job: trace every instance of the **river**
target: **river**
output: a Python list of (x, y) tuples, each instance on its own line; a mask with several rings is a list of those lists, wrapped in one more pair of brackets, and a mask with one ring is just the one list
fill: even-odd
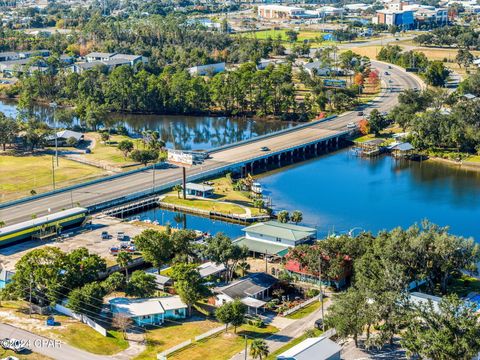
[[(237, 118), (199, 116), (150, 115), (126, 114), (117, 114), (110, 114), (105, 121), (105, 125), (111, 127), (125, 126), (133, 136), (139, 136), (143, 130), (154, 130), (159, 131), (161, 139), (165, 141), (167, 147), (171, 148), (189, 150), (204, 150), (266, 134), (294, 126), (294, 123), (275, 120), (270, 121)], [(36, 105), (33, 110), (37, 117), (49, 124), (53, 125), (52, 109), (45, 105)], [(18, 113), (15, 101), (0, 100), (0, 111), (11, 117), (16, 117)], [(70, 126), (79, 124), (78, 119), (74, 118), (66, 124), (59, 124), (59, 126)]]
[[(396, 160), (389, 156), (383, 156), (372, 159), (361, 158), (351, 155), (347, 148), (334, 153), (261, 175), (257, 177), (263, 186), (265, 196), (271, 197), (275, 209), (299, 210), (303, 212), (304, 224), (316, 227), (320, 237), (334, 232), (341, 233), (356, 228), (357, 232), (363, 229), (375, 232), (384, 229), (391, 229), (397, 226), (407, 227), (426, 218), (441, 226), (450, 226), (452, 233), (480, 240), (480, 172), (470, 171), (432, 161), (420, 162)], [(240, 226), (190, 215), (186, 215), (186, 227), (215, 233), (221, 230), (233, 238), (242, 234)], [(174, 213), (162, 210), (152, 210), (138, 215), (142, 218), (156, 219), (160, 222), (168, 221), (176, 227), (183, 227), (183, 219)]]

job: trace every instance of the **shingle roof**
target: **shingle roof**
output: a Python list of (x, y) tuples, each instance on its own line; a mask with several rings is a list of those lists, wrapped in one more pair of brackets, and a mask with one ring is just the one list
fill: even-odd
[(275, 221), (264, 222), (255, 224), (242, 229), (243, 231), (252, 233), (261, 234), (268, 236), (277, 237), (284, 239), (296, 241), (309, 237), (316, 234), (316, 229), (307, 227), (290, 224), (286, 224)]
[(241, 299), (252, 296), (260, 292), (268, 289), (279, 281), (272, 276), (268, 274), (264, 273), (254, 273), (231, 284), (218, 290), (233, 299)]

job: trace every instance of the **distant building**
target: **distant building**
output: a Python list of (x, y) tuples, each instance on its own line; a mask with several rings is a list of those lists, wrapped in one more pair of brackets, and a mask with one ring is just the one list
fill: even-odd
[(414, 18), (412, 10), (393, 10), (387, 9), (385, 10), (377, 10), (377, 16), (373, 20), (374, 23), (389, 25), (394, 25), (399, 27), (403, 29), (409, 29), (413, 28), (414, 24)]
[(107, 61), (111, 59), (116, 53), (111, 53), (95, 52), (91, 52), (85, 56), (85, 60), (88, 62), (103, 61)]
[[(78, 142), (83, 141), (84, 139), (84, 134), (82, 133), (77, 132), (69, 130), (63, 130), (58, 132), (57, 133), (57, 144), (60, 146), (65, 146), (67, 143), (68, 139), (73, 138)], [(47, 141), (49, 145), (53, 145), (55, 142), (55, 136), (54, 135), (47, 137)]]
[(201, 76), (212, 75), (225, 71), (226, 63), (224, 62), (220, 63), (210, 64), (204, 65), (200, 65), (188, 68), (188, 72), (192, 75)]
[(324, 336), (322, 337), (308, 338), (288, 350), (277, 356), (277, 360), (340, 360), (342, 347)]
[(275, 221), (269, 221), (267, 222), (260, 222), (242, 229), (246, 234), (242, 237), (234, 242), (239, 245), (245, 245), (248, 249), (254, 253), (279, 256), (282, 257), (286, 255), (289, 248), (305, 243), (313, 241), (316, 237), (316, 229), (292, 224), (286, 224)]
[(258, 8), (258, 16), (263, 18), (270, 19), (287, 19), (291, 18), (302, 17), (305, 13), (305, 9), (298, 7), (279, 5), (259, 5)]
[(216, 264), (213, 262), (206, 262), (206, 263), (199, 265), (197, 268), (202, 279), (203, 278), (204, 278), (212, 276), (218, 276), (224, 273), (226, 269), (224, 264)]
[(220, 306), (226, 303), (238, 299), (248, 307), (248, 311), (251, 312), (257, 313), (259, 309), (264, 307), (266, 303), (266, 300), (270, 299), (271, 291), (272, 287), (278, 283), (278, 280), (274, 277), (265, 273), (254, 273), (235, 281), (224, 287), (218, 288), (214, 291), (218, 294), (215, 297), (215, 302), (216, 306)]
[(7, 52), (0, 52), (0, 62), (16, 60), (19, 60), (20, 58), (19, 54), (17, 52), (13, 52), (9, 51)]
[(182, 302), (179, 296), (167, 296), (165, 297), (141, 299), (119, 298), (115, 298), (109, 301), (111, 308), (112, 314), (121, 314), (133, 320), (135, 324), (139, 326), (154, 325), (162, 325), (166, 319), (182, 319), (186, 318), (187, 305)]
[(303, 65), (303, 69), (310, 75), (324, 76), (328, 76), (335, 72), (329, 66), (325, 66), (323, 62), (319, 61), (314, 61), (312, 62), (308, 62)]

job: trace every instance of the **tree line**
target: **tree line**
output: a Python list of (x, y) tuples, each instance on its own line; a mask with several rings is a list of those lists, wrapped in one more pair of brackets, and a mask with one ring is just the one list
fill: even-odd
[(440, 27), (423, 34), (418, 35), (412, 40), (421, 45), (426, 45), (454, 47), (459, 47), (469, 49), (480, 49), (480, 36), (473, 26), (464, 27), (466, 26), (454, 25), (456, 26), (450, 26)]
[[(449, 294), (449, 283), (459, 276), (461, 270), (468, 269), (473, 270), (480, 257), (480, 247), (471, 239), (467, 239), (450, 234), (447, 229), (425, 221), (421, 226), (415, 225), (407, 229), (397, 228), (391, 231), (381, 231), (375, 236), (369, 233), (363, 233), (354, 238), (346, 235), (328, 238), (318, 242), (313, 246), (300, 246), (291, 250), (290, 256), (309, 269), (322, 269), (322, 280), (327, 283), (332, 279), (338, 278), (347, 266), (352, 269), (351, 286), (347, 291), (334, 296), (334, 303), (328, 310), (327, 325), (334, 327), (341, 338), (352, 336), (358, 346), (360, 337), (365, 334), (363, 343), (367, 347), (382, 348), (384, 344), (393, 342), (395, 336), (401, 334), (403, 346), (413, 355), (419, 355), (434, 358), (447, 358), (466, 359), (480, 350), (480, 341), (478, 337), (480, 326), (476, 320), (473, 309), (454, 296), (448, 297), (441, 303), (439, 313), (427, 307), (415, 307), (408, 300), (408, 289), (413, 284), (422, 284), (424, 290), (431, 294), (436, 293)], [(445, 331), (452, 332), (458, 331), (458, 336), (446, 337), (441, 336)], [(424, 314), (425, 318), (419, 318), (418, 314)], [(436, 352), (443, 355), (432, 356)], [(460, 330), (467, 323), (467, 328)]]

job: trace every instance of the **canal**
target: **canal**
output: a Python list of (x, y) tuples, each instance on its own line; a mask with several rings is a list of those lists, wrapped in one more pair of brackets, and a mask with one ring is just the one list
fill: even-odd
[[(363, 229), (375, 232), (384, 229), (391, 229), (397, 226), (407, 227), (426, 218), (441, 226), (450, 226), (452, 233), (480, 240), (480, 172), (462, 170), (456, 167), (430, 161), (422, 162), (399, 161), (387, 156), (368, 159), (353, 156), (347, 148), (309, 161), (260, 175), (259, 180), (263, 186), (265, 196), (272, 197), (274, 209), (301, 210), (304, 217), (303, 223), (317, 228), (320, 237), (334, 232), (339, 233), (346, 232), (354, 228), (358, 231)], [(175, 227), (182, 227), (185, 223), (188, 228), (214, 233), (221, 231), (232, 237), (240, 236), (242, 226), (185, 214), (185, 220), (178, 214), (158, 209), (139, 214), (142, 219), (155, 219), (162, 223), (169, 222)]]

